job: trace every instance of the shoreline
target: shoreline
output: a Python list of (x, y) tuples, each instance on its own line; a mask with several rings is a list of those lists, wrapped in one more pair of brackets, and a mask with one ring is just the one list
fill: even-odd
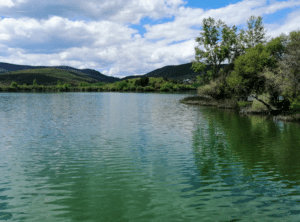
[(61, 87), (62, 88), (48, 86), (46, 87), (40, 87), (36, 86), (38, 87), (29, 87), (25, 88), (17, 87), (19, 88), (8, 87), (4, 89), (0, 87), (0, 93), (50, 93), (71, 92), (152, 92), (156, 93), (175, 92), (196, 92), (196, 89), (192, 89), (170, 90), (149, 90), (146, 86), (144, 90), (144, 88), (133, 90), (122, 90), (108, 89), (104, 89), (100, 87), (69, 87), (65, 88)]
[(235, 100), (231, 99), (219, 100), (219, 101), (212, 98), (208, 96), (194, 96), (190, 97), (187, 97), (179, 101), (181, 102), (181, 103), (189, 105), (205, 106), (216, 107), (222, 109), (227, 109), (236, 110), (239, 114), (240, 115), (248, 115), (246, 116), (256, 115), (268, 117), (272, 117), (274, 121), (296, 122), (300, 123), (300, 113), (294, 113), (287, 111), (282, 112), (282, 114), (278, 115), (271, 115), (266, 111), (255, 111), (251, 110), (251, 108), (252, 102), (244, 102), (244, 104), (240, 104)]

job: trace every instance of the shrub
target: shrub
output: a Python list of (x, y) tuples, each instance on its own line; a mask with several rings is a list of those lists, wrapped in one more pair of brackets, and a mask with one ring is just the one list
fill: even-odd
[(138, 91), (143, 91), (143, 87), (141, 86), (139, 86), (135, 89)]
[[(79, 87), (83, 87), (90, 86), (90, 84), (86, 82), (80, 82), (79, 85)], [(58, 81), (59, 81), (59, 80), (58, 79)]]
[(37, 86), (38, 84), (37, 85), (37, 80), (35, 78), (33, 81), (33, 86)]
[(130, 89), (131, 91), (135, 91), (136, 89), (136, 87), (135, 86), (131, 86)]
[(13, 81), (10, 86), (13, 88), (17, 88), (18, 86), (17, 82)]
[(169, 82), (165, 82), (167, 83), (162, 84), (160, 88), (160, 91), (172, 91), (173, 89), (173, 84)]
[(123, 90), (123, 89), (128, 87), (128, 83), (125, 81), (120, 81), (122, 82), (118, 82), (116, 87), (118, 91), (119, 90)]
[(71, 84), (65, 83), (63, 85), (63, 89), (68, 90), (71, 86)]
[(134, 84), (136, 86), (140, 86), (144, 87), (148, 85), (149, 83), (149, 77), (143, 77), (141, 78), (136, 80)]
[(291, 102), (290, 107), (291, 110), (296, 111), (300, 111), (300, 96), (299, 98)]
[(155, 89), (151, 86), (146, 86), (145, 88), (144, 86), (144, 91), (155, 91)]
[(229, 88), (226, 82), (225, 78), (219, 78), (215, 80), (210, 82), (209, 84), (198, 88), (198, 93), (201, 95), (208, 95), (216, 99), (222, 99), (231, 98), (232, 96), (230, 92)]
[(59, 79), (57, 82), (57, 86), (61, 86), (62, 84), (62, 83)]

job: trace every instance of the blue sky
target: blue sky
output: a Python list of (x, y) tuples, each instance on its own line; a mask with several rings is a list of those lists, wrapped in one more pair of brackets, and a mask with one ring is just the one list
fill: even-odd
[(205, 1), (193, 0), (60, 0), (0, 0), (0, 61), (17, 64), (38, 65), (66, 65), (78, 68), (89, 68), (97, 70), (107, 75), (118, 77), (124, 77), (130, 75), (144, 74), (158, 68), (168, 65), (174, 65), (191, 62), (194, 57), (195, 40), (201, 30), (201, 23), (204, 18), (212, 17), (216, 20), (220, 19), (230, 26), (235, 25), (239, 28), (246, 28), (247, 21), (251, 15), (263, 17), (263, 22), (267, 30), (267, 35), (274, 38), (282, 33), (286, 34), (300, 28), (300, 0), (216, 0)]

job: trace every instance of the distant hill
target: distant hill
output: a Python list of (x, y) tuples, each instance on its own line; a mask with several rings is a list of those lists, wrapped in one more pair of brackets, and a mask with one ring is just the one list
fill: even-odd
[(59, 69), (67, 71), (76, 76), (80, 77), (93, 79), (93, 81), (98, 82), (96, 81), (108, 82), (110, 83), (121, 80), (119, 78), (107, 76), (95, 70), (89, 69), (77, 69), (72, 67), (66, 66), (39, 66), (19, 65), (6, 63), (0, 62), (0, 74), (3, 73), (8, 73), (12, 71), (28, 70), (39, 69)]
[[(122, 78), (122, 80), (131, 79), (129, 78), (148, 77), (163, 77), (176, 80), (180, 80), (181, 81), (185, 79), (189, 79), (193, 80), (196, 79), (196, 76), (201, 74), (195, 72), (191, 69), (192, 63), (185, 63), (187, 64), (176, 65), (166, 66), (155, 70), (148, 73), (144, 75), (134, 76), (128, 76), (124, 78)], [(207, 66), (207, 67), (206, 71), (210, 70), (210, 66)], [(226, 64), (223, 65), (226, 66)]]
[(22, 70), (7, 72), (0, 74), (0, 81), (1, 85), (10, 85), (12, 81), (16, 82), (20, 85), (26, 84), (27, 85), (32, 85), (35, 78), (39, 85), (56, 85), (59, 81), (62, 83), (68, 83), (72, 85), (77, 85), (81, 82), (85, 82), (92, 83), (99, 82), (92, 78), (87, 74), (73, 71), (71, 70), (67, 70), (56, 68), (38, 68), (34, 69), (30, 69)]
[[(58, 80), (65, 82), (70, 82), (74, 84), (83, 81), (92, 83), (97, 82), (103, 82), (112, 83), (117, 81), (124, 80), (132, 78), (145, 77), (163, 77), (175, 80), (181, 81), (187, 79), (195, 80), (197, 75), (200, 75), (200, 73), (196, 73), (191, 69), (192, 63), (188, 63), (179, 65), (172, 65), (163, 67), (152, 71), (144, 75), (134, 76), (128, 76), (122, 79), (114, 77), (107, 76), (95, 70), (91, 69), (77, 69), (72, 67), (66, 66), (38, 66), (20, 65), (5, 63), (0, 62), (0, 84), (10, 84), (12, 80), (20, 84), (26, 83), (27, 84), (32, 84), (33, 79), (37, 79), (38, 84), (42, 84), (47, 85), (52, 84)], [(206, 70), (207, 72), (210, 68), (208, 65)]]

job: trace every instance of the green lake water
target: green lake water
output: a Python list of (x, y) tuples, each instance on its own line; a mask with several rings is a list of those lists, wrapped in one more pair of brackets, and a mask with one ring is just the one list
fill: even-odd
[(33, 222), (50, 221), (85, 221), (89, 222), (100, 221), (126, 222), (169, 221), (300, 221), (300, 124), (277, 122), (267, 118), (256, 116), (241, 116), (232, 111), (220, 110), (215, 108), (192, 106), (179, 103), (185, 94), (125, 93), (70, 93), (48, 94), (20, 93), (0, 93), (0, 220)]

